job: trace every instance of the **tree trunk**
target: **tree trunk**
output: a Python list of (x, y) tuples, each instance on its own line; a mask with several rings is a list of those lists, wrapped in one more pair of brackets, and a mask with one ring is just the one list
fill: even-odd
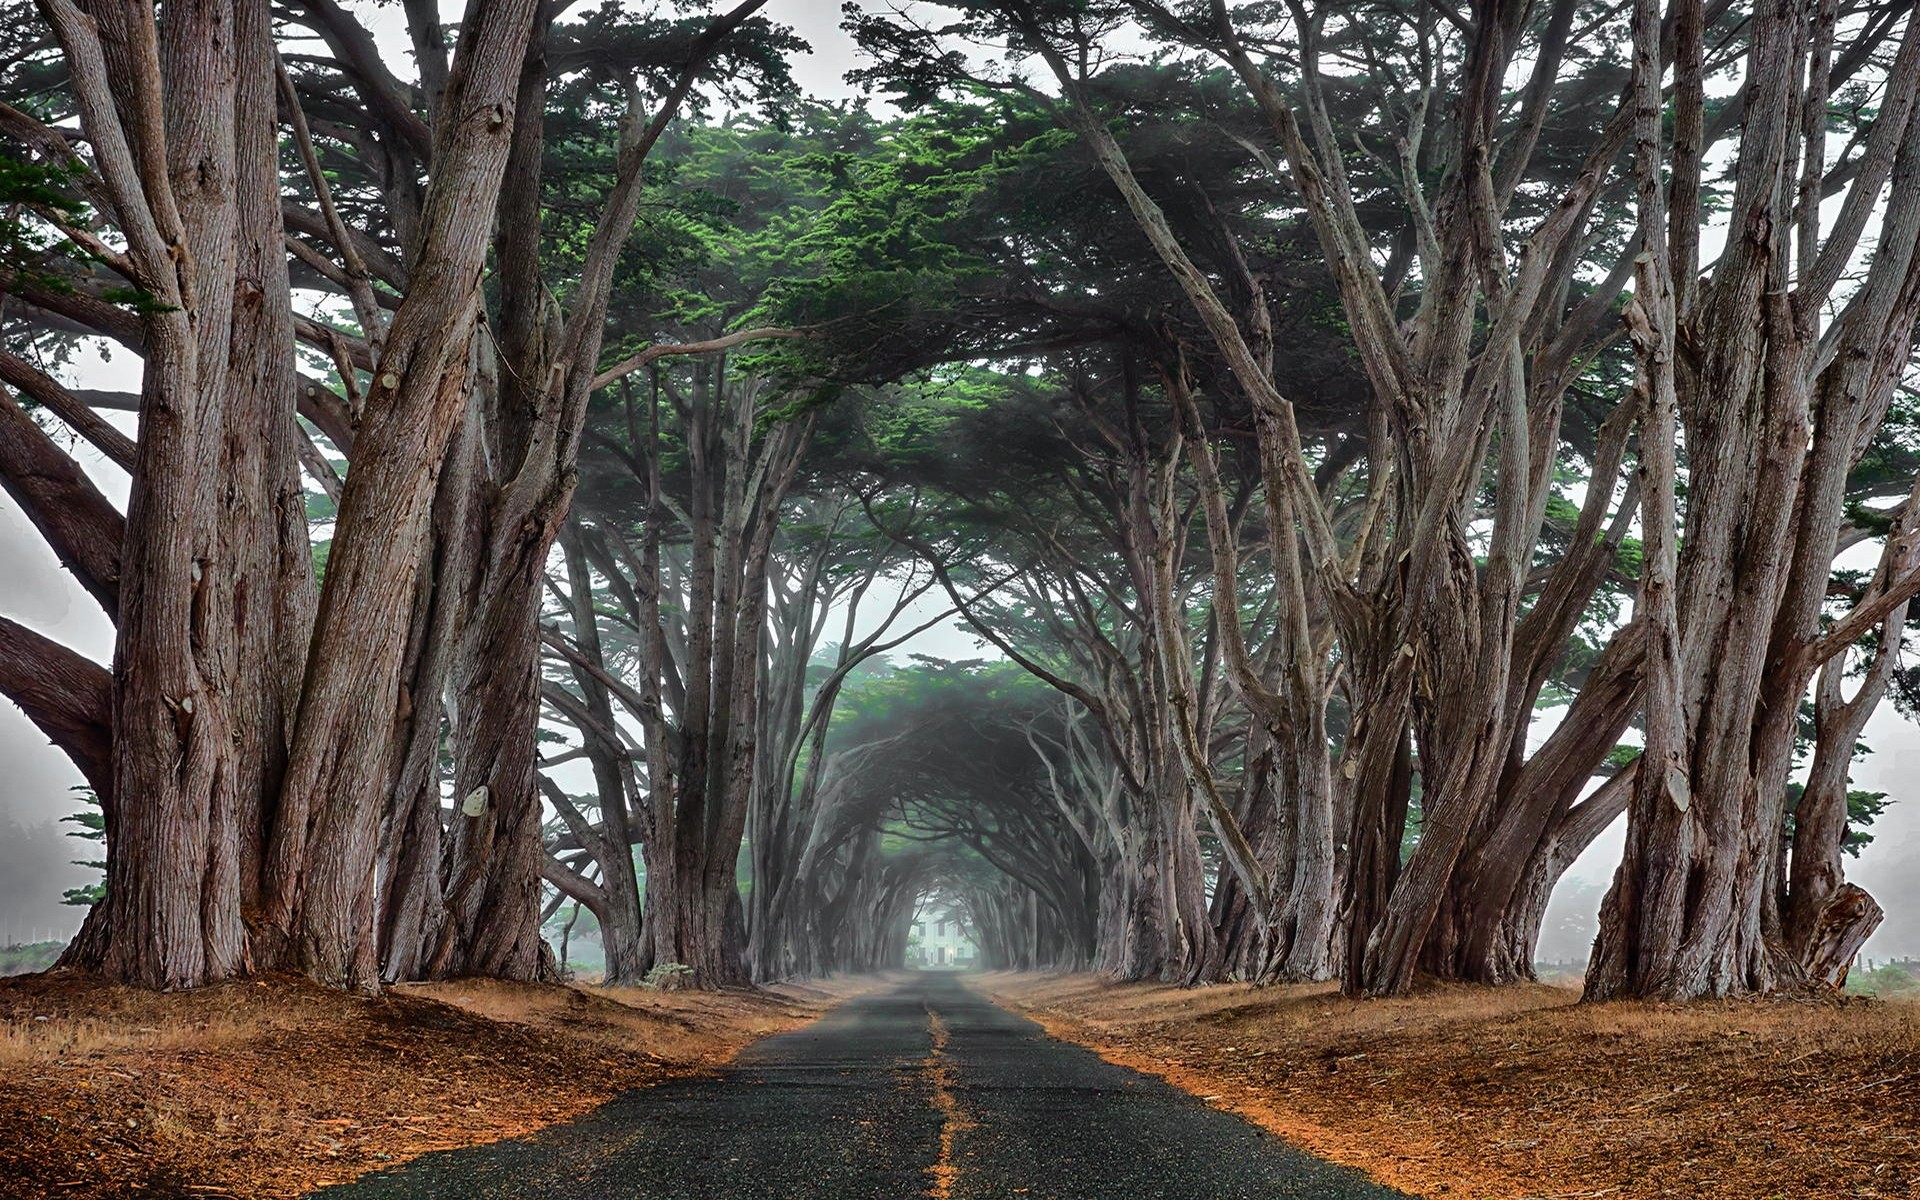
[(454, 708), (455, 812), (444, 864), (445, 916), (428, 969), (433, 978), (480, 975), (522, 980), (548, 977), (551, 959), (539, 934), (540, 886), (544, 856), (540, 794), (536, 776), (536, 743), (541, 701), (541, 647), (538, 622), (546, 554), (555, 532), (551, 526), (523, 526), (512, 530), (494, 530), (497, 557), (489, 559), (453, 672)]
[(388, 982), (425, 978), (445, 914), (441, 870), (443, 847), (442, 764), (448, 683), (467, 605), (472, 551), (468, 515), (477, 462), (479, 431), (471, 405), (449, 451), (435, 504), (430, 545), (417, 582), (396, 735), (397, 756), (389, 794), (381, 857), (383, 889), (379, 944), (382, 978)]
[(363, 988), (378, 984), (373, 888), (381, 804), (393, 759), (392, 732), (407, 630), (390, 615), (407, 609), (425, 545), (441, 463), (467, 397), (470, 336), (478, 315), (480, 279), (508, 147), (514, 91), (532, 22), (534, 0), (473, 0), (458, 50), (436, 145), (412, 287), (394, 314), (373, 378), (343, 495), (270, 851), (265, 924), (295, 963), (322, 982)]
[[(84, 18), (68, 5), (49, 5), (81, 99), (82, 121), (94, 143), (133, 257), (163, 310), (146, 315), (141, 427), (121, 558), (113, 708), (113, 796), (141, 799), (107, 808), (108, 893), (98, 915), (100, 937), (86, 941), (87, 961), (117, 980), (157, 988), (187, 987), (230, 977), (247, 967), (237, 820), (241, 766), (232, 745), (230, 677), (239, 630), (221, 574), (234, 566), (220, 555), (216, 480), (224, 439), (239, 219), (233, 119), (237, 78), (231, 5), (169, 10), (165, 32), (156, 29), (152, 10), (128, 3), (100, 3)], [(127, 126), (166, 134), (165, 145), (115, 143), (123, 121)]]
[[(1839, 526), (1843, 476), (1880, 427), (1896, 367), (1909, 359), (1920, 302), (1920, 128), (1911, 121), (1920, 74), (1901, 71), (1873, 138), (1892, 172), (1884, 226), (1865, 280), (1824, 334), (1813, 319), (1861, 227), (1843, 219), (1829, 244), (1817, 245), (1821, 223), (1808, 211), (1796, 223), (1784, 208), (1800, 153), (1818, 154), (1820, 123), (1800, 85), (1811, 76), (1816, 95), (1827, 86), (1827, 46), (1806, 9), (1761, 10), (1747, 56), (1749, 82), (1732, 212), (1736, 231), (1688, 325), (1700, 342), (1676, 377), (1673, 294), (1661, 188), (1657, 10), (1644, 0), (1635, 20), (1636, 162), (1644, 242), (1636, 304), (1629, 308), (1649, 415), (1640, 438), (1647, 477), (1645, 608), (1652, 636), (1646, 751), (1629, 819), (1627, 852), (1604, 911), (1587, 995), (1686, 998), (1765, 990), (1798, 980), (1803, 968), (1782, 927), (1781, 833), (1798, 708), (1815, 668), (1870, 631), (1912, 594), (1912, 495), (1884, 549), (1880, 572), (1856, 610), (1823, 632), (1821, 616)], [(1689, 464), (1685, 550), (1676, 556), (1672, 460), (1675, 409), (1685, 421)], [(1850, 212), (1876, 202), (1884, 178), (1867, 173), (1868, 193), (1849, 196)], [(1920, 67), (1920, 30), (1909, 24), (1900, 61)], [(1792, 132), (1804, 122), (1815, 132), (1804, 144)]]
[(1861, 947), (1883, 920), (1884, 912), (1870, 895), (1856, 885), (1846, 883), (1830, 895), (1817, 916), (1808, 935), (1802, 961), (1808, 979), (1836, 989), (1843, 986), (1853, 961)]

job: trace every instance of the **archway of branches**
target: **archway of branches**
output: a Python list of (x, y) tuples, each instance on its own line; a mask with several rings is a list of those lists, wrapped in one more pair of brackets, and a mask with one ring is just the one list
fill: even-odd
[(988, 969), (1091, 966), (1100, 960), (1101, 927), (1121, 914), (1119, 788), (1096, 746), (1084, 713), (1010, 664), (926, 664), (902, 673), (887, 701), (847, 719), (822, 767), (810, 837), (764, 943), (776, 956), (755, 964), (765, 975), (901, 966), (912, 922), (932, 906), (961, 920)]
[[(850, 17), (866, 80), (903, 96), (904, 113), (803, 101), (785, 68), (801, 43), (749, 0), (709, 18), (484, 1), (448, 48), (432, 5), (405, 5), (417, 59), (402, 63), (342, 5), (232, 5), (230, 39), (200, 7), (120, 5), (112, 22), (51, 2), (6, 63), (5, 186), (0, 482), (117, 632), (112, 667), (0, 617), (0, 689), (75, 763), (99, 800), (107, 886), (66, 961), (131, 984), (176, 989), (284, 967), (342, 988), (457, 975), (547, 978), (541, 891), (595, 912), (614, 983), (679, 966), (704, 986), (898, 962), (907, 909), (931, 887), (961, 895), (991, 960), (1095, 964), (1123, 978), (1340, 980), (1351, 993), (1400, 994), (1421, 974), (1488, 984), (1527, 979), (1545, 897), (1574, 856), (1624, 813), (1629, 829), (1588, 982), (1591, 995), (1690, 998), (1839, 982), (1881, 910), (1844, 872), (1880, 797), (1848, 786), (1866, 721), (1886, 697), (1911, 705), (1909, 601), (1920, 592), (1920, 416), (1910, 401), (1920, 282), (1920, 33), (1912, 5), (1634, 5), (1633, 42), (1574, 49), (1618, 7), (1506, 4), (1469, 23), (1429, 6), (1215, 4), (1200, 27), (1169, 5), (1093, 6), (1154, 46), (1150, 60), (1093, 54), (1085, 5), (977, 3), (936, 36), (880, 11)], [(840, 696), (912, 630), (850, 615), (885, 591), (944, 597), (1014, 668), (954, 667)], [(141, 361), (139, 393), (98, 391), (64, 369), (82, 339)], [(939, 48), (951, 35), (1048, 68), (1018, 88)], [(131, 479), (124, 512), (70, 451), (83, 441)], [(161, 169), (155, 131), (205, 159), (197, 184)], [(139, 410), (133, 437), (95, 410)]]

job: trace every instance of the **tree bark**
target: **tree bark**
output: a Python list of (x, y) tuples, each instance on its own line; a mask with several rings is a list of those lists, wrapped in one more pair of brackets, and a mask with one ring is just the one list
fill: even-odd
[(408, 295), (395, 313), (374, 377), (342, 500), (273, 839), (265, 923), (299, 966), (324, 983), (365, 988), (378, 983), (372, 893), (381, 797), (392, 762), (391, 729), (407, 630), (389, 615), (407, 607), (427, 534), (439, 470), (466, 396), (470, 336), (478, 313), (480, 277), (512, 127), (514, 87), (532, 23), (534, 0), (472, 0), (448, 89), (447, 116), (438, 130), (421, 247)]

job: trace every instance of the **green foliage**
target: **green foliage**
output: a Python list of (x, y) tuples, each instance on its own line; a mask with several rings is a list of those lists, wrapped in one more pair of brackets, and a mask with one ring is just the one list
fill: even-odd
[(848, 793), (842, 819), (879, 826), (883, 856), (920, 861), (924, 869), (961, 877), (994, 873), (980, 856), (982, 843), (1046, 808), (1040, 793), (1047, 785), (1046, 767), (1036, 746), (1058, 741), (1065, 710), (1060, 696), (1011, 662), (947, 661), (915, 655), (910, 664), (853, 682), (843, 694), (832, 725), (834, 744), (858, 763), (843, 783)]
[(1406, 819), (1402, 829), (1400, 856), (1403, 866), (1420, 842), (1424, 824), (1424, 778), (1417, 770), (1412, 777)]
[[(1842, 840), (1842, 851), (1855, 858), (1874, 839), (1868, 829), (1893, 801), (1887, 793), (1850, 788), (1847, 793), (1847, 827)], [(1794, 760), (1797, 766), (1813, 752), (1816, 736), (1814, 704), (1809, 700), (1802, 700), (1797, 715), (1794, 746)], [(1805, 791), (1803, 783), (1794, 782), (1787, 785), (1783, 837), (1793, 837), (1796, 810)], [(1865, 742), (1855, 742), (1849, 761), (1854, 762), (1873, 752)]]
[[(1846, 855), (1857, 858), (1863, 849), (1874, 841), (1873, 835), (1868, 829), (1892, 801), (1889, 793), (1849, 788), (1847, 794), (1847, 827), (1842, 842), (1842, 850)], [(1785, 819), (1785, 836), (1791, 837), (1794, 826), (1794, 813), (1804, 793), (1804, 785), (1796, 782), (1787, 786), (1787, 813)]]
[(109, 302), (124, 305), (137, 315), (144, 316), (174, 311), (174, 307), (162, 303), (149, 292), (138, 287), (104, 287), (100, 292), (101, 298)]
[(1618, 744), (1610, 751), (1605, 761), (1607, 767), (1613, 772), (1625, 769), (1639, 758), (1642, 747), (1626, 744)]
[(1905, 999), (1920, 998), (1920, 975), (1915, 975), (1913, 963), (1886, 962), (1871, 969), (1857, 969), (1849, 973), (1844, 989), (1847, 994), (1876, 997), (1886, 999)]
[(1640, 538), (1623, 538), (1617, 554), (1615, 568), (1618, 575), (1627, 579), (1637, 580), (1642, 572), (1644, 560), (1644, 548)]
[(54, 941), (18, 944), (0, 947), (0, 976), (11, 976), (45, 971), (55, 965), (65, 948), (65, 943)]
[[(90, 224), (90, 207), (81, 192), (84, 170), (71, 164), (33, 162), (10, 153), (0, 153), (0, 271), (11, 279), (10, 288), (70, 295), (76, 271), (85, 271), (100, 258), (68, 237), (62, 227), (79, 230)], [(107, 303), (124, 305), (138, 316), (171, 311), (148, 292), (132, 285), (101, 287), (95, 294)]]
[(1842, 846), (1844, 853), (1857, 858), (1862, 850), (1874, 840), (1873, 835), (1864, 828), (1874, 823), (1892, 801), (1888, 793), (1850, 788), (1847, 793), (1848, 826)]
[(644, 987), (665, 991), (687, 990), (693, 987), (695, 974), (691, 966), (678, 963), (661, 963), (649, 970), (643, 982)]
[(71, 225), (85, 225), (88, 207), (78, 193), (79, 171), (69, 166), (34, 163), (8, 153), (0, 153), (0, 268), (22, 285), (57, 292), (72, 292), (65, 266), (93, 261), (93, 256), (72, 242), (39, 212)]
[[(66, 835), (98, 844), (105, 844), (105, 818), (97, 796), (90, 788), (76, 787), (71, 789), (90, 807), (62, 818), (62, 822), (77, 825), (78, 829), (68, 831)], [(103, 878), (100, 882), (64, 890), (62, 904), (91, 906), (105, 897), (106, 886)], [(106, 867), (104, 859), (73, 860), (74, 864), (100, 870), (104, 874)]]

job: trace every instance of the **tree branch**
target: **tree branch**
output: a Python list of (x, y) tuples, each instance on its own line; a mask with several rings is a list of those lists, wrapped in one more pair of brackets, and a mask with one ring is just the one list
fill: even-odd
[(0, 482), (45, 538), (63, 564), (111, 617), (117, 615), (121, 547), (125, 520), (70, 457), (59, 448), (10, 394), (0, 387)]
[(595, 389), (603, 387), (664, 357), (682, 355), (700, 355), (718, 353), (752, 340), (808, 338), (818, 336), (814, 330), (776, 327), (757, 327), (698, 342), (655, 345), (608, 368), (595, 376), (591, 386)]
[(47, 409), (122, 469), (132, 472), (136, 448), (134, 441), (98, 415), (74, 393), (21, 358), (0, 349), (0, 381), (19, 390)]
[(0, 616), (0, 692), (13, 702), (72, 760), (102, 799), (108, 795), (112, 781), (110, 712), (111, 673), (89, 659), (6, 618)]

